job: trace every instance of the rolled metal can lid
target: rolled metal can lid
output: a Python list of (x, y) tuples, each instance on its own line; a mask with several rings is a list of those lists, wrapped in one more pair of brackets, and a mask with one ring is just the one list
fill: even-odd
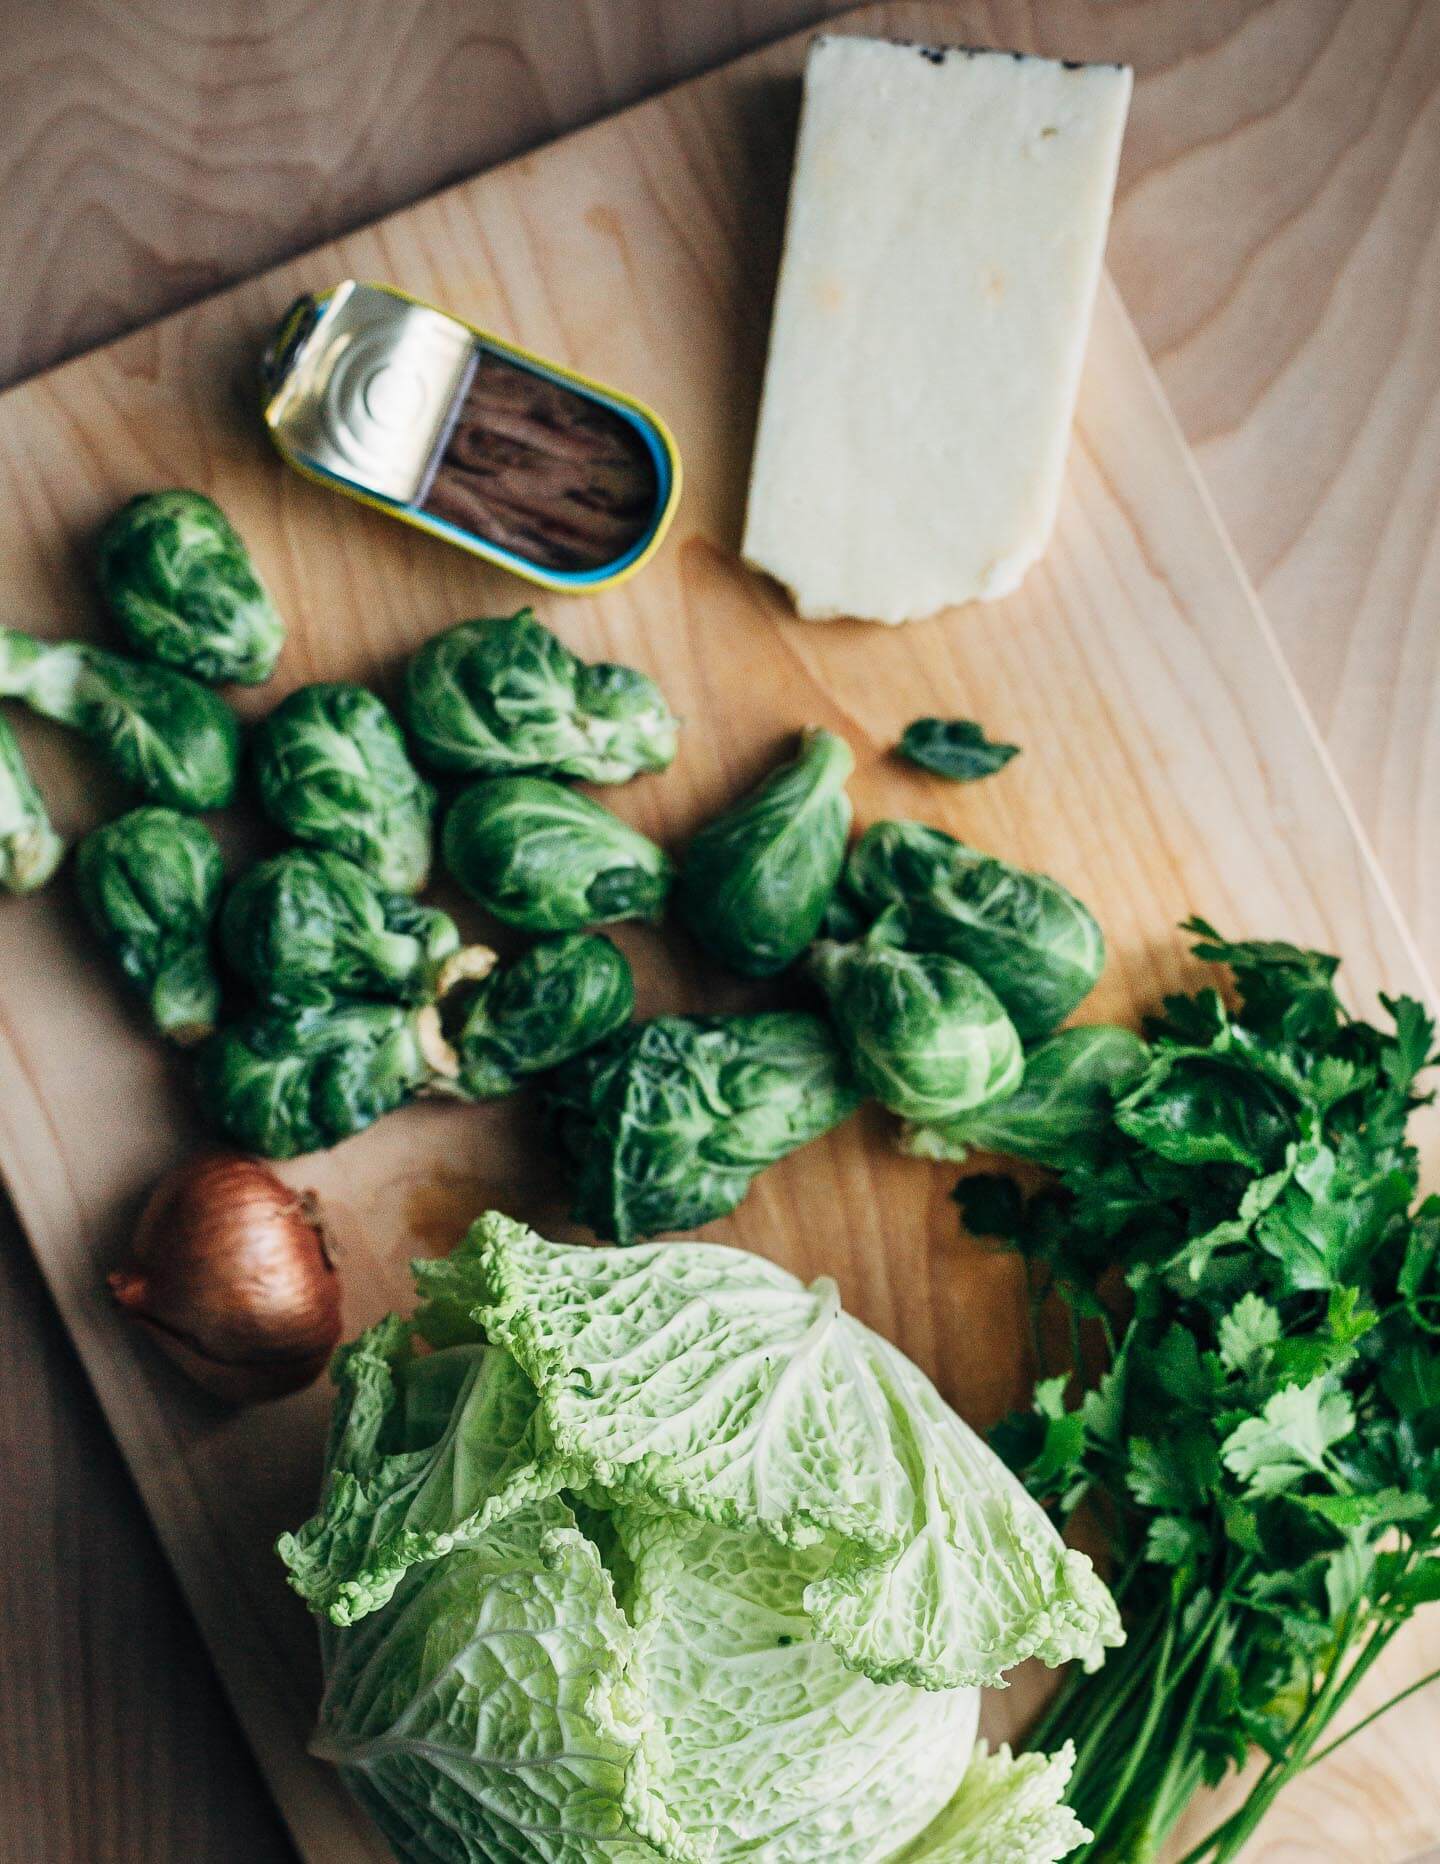
[(265, 412), (269, 427), (284, 449), (314, 469), (362, 491), (402, 504), (419, 503), (478, 359), (474, 334), (458, 320), (380, 289), (347, 281), (310, 311), (304, 300), (287, 315), (289, 342), (271, 348), (278, 375)]
[(679, 496), (679, 459), (665, 425), (641, 404), (387, 287), (349, 280), (327, 293), (301, 296), (282, 318), (260, 364), (266, 424), (280, 452), (300, 471), (536, 582), (557, 589), (594, 589), (634, 572), (657, 547)]

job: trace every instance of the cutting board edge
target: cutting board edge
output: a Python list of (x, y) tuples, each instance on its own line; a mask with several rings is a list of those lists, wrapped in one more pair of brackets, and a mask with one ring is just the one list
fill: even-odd
[(1101, 288), (1108, 294), (1157, 408), (1170, 431), (1196, 493), (1229, 560), (1235, 582), (1242, 589), (1270, 657), (1277, 668), (1347, 824), (1367, 872), (1421, 986), (1428, 1010), (1440, 1018), (1440, 973), (1431, 970), (1353, 800), (1257, 590), (1241, 558), (1194, 451), (1186, 437), (1158, 373), (1109, 270), (1104, 271)]
[(148, 1418), (164, 1416), (164, 1396), (151, 1399), (152, 1376), (167, 1379), (167, 1367), (146, 1368), (136, 1357), (152, 1350), (129, 1329), (101, 1293), (103, 1283), (88, 1289), (62, 1270), (69, 1259), (63, 1250), (36, 1249), (32, 1237), (49, 1229), (39, 1198), (8, 1168), (10, 1125), (0, 1126), (0, 1180), (17, 1213), (31, 1256), (59, 1313), (86, 1380), (206, 1648), (206, 1652), (280, 1816), (303, 1852), (307, 1834), (341, 1818), (380, 1864), (390, 1857), (334, 1771), (306, 1753), (307, 1729), (272, 1714), (275, 1692), (250, 1689), (249, 1678), (275, 1674), (269, 1647), (258, 1653), (252, 1640), (234, 1637), (234, 1619), (225, 1615), (227, 1602), (246, 1592), (220, 1535), (186, 1532), (211, 1513), (184, 1459), (174, 1457), (163, 1471)]

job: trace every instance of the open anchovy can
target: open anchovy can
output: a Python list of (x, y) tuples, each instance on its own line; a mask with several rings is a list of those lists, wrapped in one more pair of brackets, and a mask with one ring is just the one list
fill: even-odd
[(305, 475), (551, 589), (589, 593), (636, 572), (657, 549), (678, 501), (681, 473), (675, 442), (656, 414), (624, 394), (551, 363), (388, 286), (347, 280), (325, 294), (301, 296), (285, 314), (263, 358), (264, 420), (282, 457)]

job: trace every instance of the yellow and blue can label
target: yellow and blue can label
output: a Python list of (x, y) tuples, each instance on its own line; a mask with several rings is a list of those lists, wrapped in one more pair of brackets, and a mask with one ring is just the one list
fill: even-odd
[(388, 286), (346, 280), (329, 292), (300, 297), (285, 313), (265, 354), (262, 373), (265, 424), (282, 457), (304, 475), (547, 588), (575, 593), (605, 589), (635, 573), (658, 549), (678, 502), (682, 473), (674, 439), (658, 416), (632, 397), (549, 361)]

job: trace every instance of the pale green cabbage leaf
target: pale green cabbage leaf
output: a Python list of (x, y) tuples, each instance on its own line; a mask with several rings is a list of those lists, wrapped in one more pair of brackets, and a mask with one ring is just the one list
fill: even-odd
[(1074, 1750), (1069, 1744), (1053, 1755), (1029, 1754), (1016, 1758), (1005, 1745), (991, 1754), (982, 1742), (973, 1756), (961, 1786), (939, 1817), (890, 1864), (1055, 1864), (1092, 1836), (1062, 1800), (1074, 1765)]
[(647, 1715), (630, 1673), (637, 1638), (615, 1601), (610, 1575), (564, 1502), (555, 1499), (524, 1505), (496, 1526), (481, 1545), (412, 1569), (390, 1608), (329, 1639), (327, 1679), (314, 1751), (335, 1761), (402, 1858), (423, 1860), (544, 1860), (546, 1864), (633, 1864), (658, 1858), (698, 1864), (708, 1850), (689, 1840), (646, 1783), (641, 1738)]
[(835, 1555), (807, 1589), (806, 1607), (849, 1661), (879, 1683), (901, 1680), (936, 1689), (999, 1684), (1005, 1671), (1032, 1655), (1054, 1665), (1077, 1657), (1092, 1667), (1121, 1638), (1115, 1605), (1085, 1556), (1065, 1547), (1040, 1509), (906, 1357), (843, 1311), (833, 1282), (808, 1287), (759, 1257), (714, 1246), (655, 1244), (627, 1249), (555, 1248), (514, 1227), (480, 1225), (468, 1250), (421, 1271), (422, 1285), (446, 1290), (465, 1277), (478, 1295), (474, 1317), (491, 1339), (506, 1347), (534, 1381), (556, 1452), (619, 1493), (801, 1547), (830, 1536)]
[(414, 1328), (392, 1317), (342, 1352), (323, 1506), (311, 1524), (280, 1543), (294, 1584), (321, 1613), (327, 1682), (316, 1749), (336, 1762), (401, 1858), (419, 1864), (625, 1864), (746, 1860), (750, 1864), (1053, 1864), (1084, 1837), (1059, 1801), (1067, 1764), (974, 1749), (977, 1690), (1027, 1655), (1092, 1661), (1120, 1636), (1112, 1602), (1084, 1558), (1065, 1549), (1041, 1512), (904, 1356), (844, 1314), (829, 1283), (809, 1288), (758, 1257), (699, 1243), (616, 1249), (557, 1247), (492, 1214), (448, 1261), (416, 1265), (425, 1300)]
[(777, 1548), (763, 1536), (672, 1516), (637, 1516), (623, 1509), (616, 1519), (633, 1568), (630, 1607), (643, 1643), (639, 1674), (656, 1723), (645, 1742), (652, 1780), (687, 1832), (712, 1838), (719, 1856), (777, 1864), (858, 1864), (889, 1855), (895, 1834), (920, 1828), (943, 1809), (974, 1745), (980, 1696), (974, 1688), (932, 1693), (903, 1684), (877, 1685), (847, 1665), (817, 1630), (804, 1605), (806, 1589), (825, 1564), (825, 1548)]

